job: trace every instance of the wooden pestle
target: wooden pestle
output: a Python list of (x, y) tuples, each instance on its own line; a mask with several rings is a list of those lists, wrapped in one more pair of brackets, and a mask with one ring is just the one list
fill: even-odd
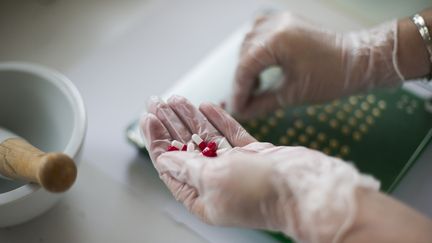
[(77, 175), (77, 169), (73, 160), (68, 156), (62, 153), (46, 153), (38, 149), (23, 139), (0, 127), (0, 174), (12, 180), (20, 180), (37, 183), (47, 190), (56, 193), (63, 192), (70, 188), (74, 182)]

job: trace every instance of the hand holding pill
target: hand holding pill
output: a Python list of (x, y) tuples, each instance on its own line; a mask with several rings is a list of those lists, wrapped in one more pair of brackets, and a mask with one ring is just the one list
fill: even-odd
[[(361, 174), (350, 164), (316, 151), (301, 147), (278, 147), (268, 143), (259, 143), (236, 121), (218, 106), (205, 103), (197, 109), (184, 97), (174, 96), (165, 102), (158, 98), (152, 98), (148, 108), (149, 112), (141, 121), (142, 132), (147, 142), (147, 148), (159, 175), (178, 201), (182, 202), (189, 210), (204, 221), (215, 225), (248, 227), (282, 231), (295, 239), (308, 242), (317, 237), (325, 239), (321, 242), (333, 242), (345, 232), (353, 221), (356, 212), (350, 207), (356, 203), (355, 191), (359, 188), (376, 192), (380, 184), (372, 178)], [(181, 150), (186, 146), (186, 152)], [(318, 196), (320, 201), (314, 200)]]

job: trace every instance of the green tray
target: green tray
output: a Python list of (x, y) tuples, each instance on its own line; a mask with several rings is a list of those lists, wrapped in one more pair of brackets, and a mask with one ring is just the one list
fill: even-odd
[[(309, 105), (280, 109), (260, 118), (241, 123), (250, 133), (260, 141), (265, 141), (280, 145), (295, 146), (299, 145), (319, 150), (330, 155), (339, 157), (354, 163), (361, 172), (370, 174), (380, 180), (382, 185), (381, 189), (385, 192), (391, 192), (400, 181), (412, 165), (416, 162), (419, 155), (432, 138), (432, 114), (425, 110), (423, 100), (401, 88), (390, 90), (377, 90), (361, 95), (356, 95), (319, 105)], [(293, 242), (279, 233), (268, 232), (281, 242)], [(137, 121), (128, 128), (128, 130), (136, 129)], [(140, 149), (146, 153), (145, 149)]]

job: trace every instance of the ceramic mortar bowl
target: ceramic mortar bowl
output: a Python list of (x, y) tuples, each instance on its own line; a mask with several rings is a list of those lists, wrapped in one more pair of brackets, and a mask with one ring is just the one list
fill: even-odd
[[(78, 163), (80, 158), (80, 154), (86, 131), (86, 114), (82, 98), (75, 86), (62, 74), (44, 67), (27, 63), (8, 62), (0, 64), (0, 126), (12, 131), (45, 152), (64, 152)], [(63, 194), (51, 194), (35, 184), (14, 182), (0, 178), (0, 227), (16, 225), (27, 221), (43, 213), (53, 206)]]

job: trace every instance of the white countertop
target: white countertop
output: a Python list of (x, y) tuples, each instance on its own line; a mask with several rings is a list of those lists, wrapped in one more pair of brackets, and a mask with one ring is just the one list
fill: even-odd
[[(148, 159), (140, 156), (132, 145), (127, 143), (124, 132), (127, 125), (136, 117), (150, 95), (164, 93), (178, 79), (232, 32), (251, 18), (256, 11), (272, 4), (287, 6), (293, 11), (300, 13), (324, 24), (339, 29), (359, 28), (362, 24), (315, 1), (293, 1), (237, 0), (205, 1), (195, 0), (173, 1), (166, 0), (128, 1), (77, 1), (37, 0), (0, 2), (0, 61), (12, 60), (37, 62), (54, 68), (62, 72), (76, 84), (84, 97), (89, 117), (88, 133), (77, 183), (54, 208), (44, 215), (28, 223), (15, 227), (0, 230), (0, 242), (24, 243), (29, 242), (65, 242), (204, 242), (203, 238), (183, 225), (175, 222), (163, 210), (173, 199), (161, 182)], [(430, 181), (419, 188), (424, 191), (419, 200), (411, 200), (417, 196), (410, 189), (417, 183), (401, 189), (398, 196), (424, 212), (432, 215), (431, 203), (432, 199)], [(428, 178), (428, 173), (424, 172), (410, 177)]]

